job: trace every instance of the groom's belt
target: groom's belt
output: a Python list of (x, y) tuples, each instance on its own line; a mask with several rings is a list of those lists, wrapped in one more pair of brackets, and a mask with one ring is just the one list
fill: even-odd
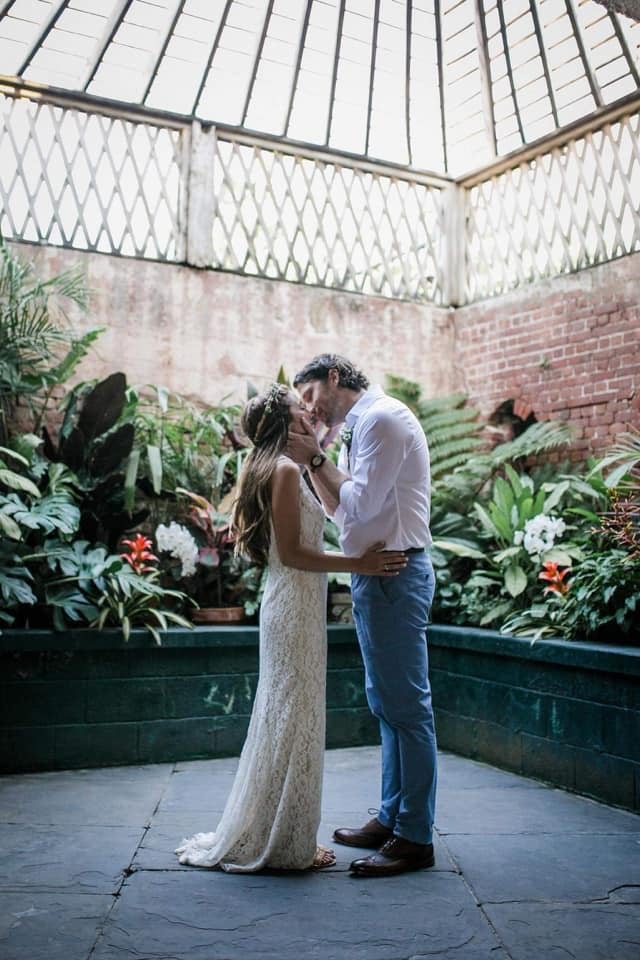
[(409, 547), (400, 552), (402, 552), (406, 554), (416, 553), (420, 553), (425, 551), (425, 547)]

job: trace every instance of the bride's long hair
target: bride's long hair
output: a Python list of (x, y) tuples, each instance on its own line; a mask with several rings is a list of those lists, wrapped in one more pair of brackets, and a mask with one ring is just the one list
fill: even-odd
[(290, 390), (286, 385), (274, 383), (266, 392), (249, 400), (242, 414), (242, 429), (253, 445), (245, 461), (239, 480), (237, 497), (232, 508), (231, 531), (235, 539), (235, 553), (245, 555), (258, 564), (267, 564), (270, 544), (271, 480), (278, 459), (282, 454), (287, 444), (290, 415), (289, 406), (293, 398)]

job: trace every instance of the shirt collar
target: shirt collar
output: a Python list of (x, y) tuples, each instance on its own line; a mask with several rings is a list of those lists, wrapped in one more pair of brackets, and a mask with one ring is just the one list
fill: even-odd
[(360, 416), (378, 399), (385, 395), (381, 386), (376, 384), (368, 388), (350, 409), (345, 417), (345, 423), (350, 426), (353, 426)]

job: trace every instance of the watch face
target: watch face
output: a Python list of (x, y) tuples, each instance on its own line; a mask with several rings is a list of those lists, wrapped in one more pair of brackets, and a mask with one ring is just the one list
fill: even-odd
[(322, 454), (315, 454), (310, 461), (312, 466), (317, 467), (321, 465), (325, 458)]

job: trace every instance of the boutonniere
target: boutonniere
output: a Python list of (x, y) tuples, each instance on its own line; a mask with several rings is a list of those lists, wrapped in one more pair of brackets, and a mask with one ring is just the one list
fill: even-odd
[(350, 450), (352, 441), (353, 427), (351, 426), (345, 426), (341, 428), (339, 436), (346, 447), (348, 452)]

